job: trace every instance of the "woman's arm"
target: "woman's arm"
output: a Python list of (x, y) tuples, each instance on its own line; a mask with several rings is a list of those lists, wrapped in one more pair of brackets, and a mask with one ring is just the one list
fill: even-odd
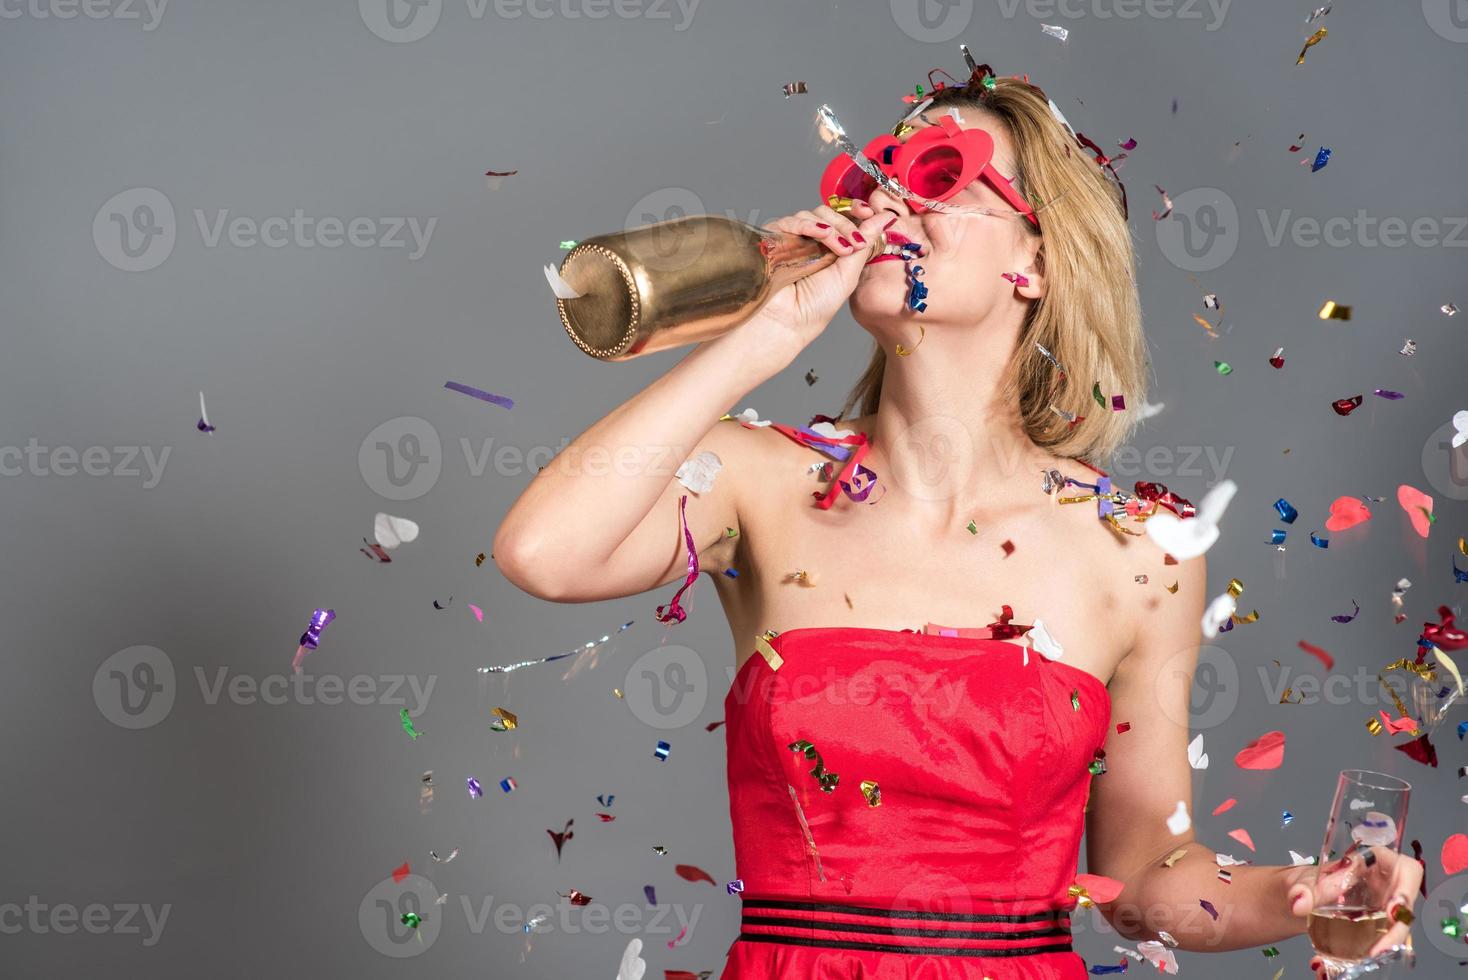
[[(1158, 597), (1155, 608), (1145, 611), (1139, 637), (1110, 684), (1114, 720), (1131, 722), (1130, 731), (1107, 739), (1107, 771), (1094, 780), (1088, 819), (1088, 866), (1092, 873), (1123, 881), (1123, 892), (1100, 910), (1120, 933), (1132, 939), (1157, 939), (1160, 931), (1169, 933), (1185, 951), (1219, 951), (1269, 945), (1304, 932), (1317, 868), (1310, 866), (1231, 866), (1229, 883), (1219, 878), (1215, 852), (1197, 842), (1192, 830), (1174, 837), (1166, 822), (1181, 800), (1192, 814), (1191, 769), (1187, 757), (1189, 706), (1207, 585), (1205, 560), (1200, 557), (1177, 565), (1178, 593)], [(1418, 862), (1384, 852), (1398, 876), (1399, 893), (1409, 907), (1422, 878)], [(1398, 924), (1375, 946), (1378, 951), (1407, 940), (1408, 925)], [(1171, 576), (1160, 566), (1152, 580)], [(1216, 910), (1217, 919), (1201, 904), (1206, 901)], [(1167, 862), (1179, 850), (1183, 857)]]

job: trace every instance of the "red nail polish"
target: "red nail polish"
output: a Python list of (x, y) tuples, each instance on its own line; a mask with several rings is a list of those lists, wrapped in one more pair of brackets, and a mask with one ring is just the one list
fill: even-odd
[(865, 244), (866, 241), (862, 235), (858, 232), (854, 232), (852, 237), (857, 243), (861, 244)]
[(823, 230), (829, 230), (831, 226), (827, 224), (818, 222), (817, 221), (816, 226)]
[(840, 245), (846, 248), (850, 248), (852, 247), (850, 243), (846, 238), (838, 236), (837, 240)]

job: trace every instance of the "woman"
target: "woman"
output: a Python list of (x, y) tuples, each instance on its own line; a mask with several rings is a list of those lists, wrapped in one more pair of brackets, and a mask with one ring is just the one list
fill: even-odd
[[(738, 670), (726, 704), (731, 808), (745, 919), (723, 977), (1079, 978), (1087, 973), (1068, 938), (1084, 815), (1089, 871), (1124, 885), (1099, 906), (1122, 935), (1190, 951), (1264, 946), (1304, 931), (1315, 868), (1236, 866), (1225, 883), (1214, 852), (1168, 827), (1180, 801), (1190, 801), (1188, 703), (1207, 582), (1203, 558), (1174, 563), (1146, 536), (1128, 536), (1098, 521), (1094, 504), (1062, 505), (1040, 488), (1049, 471), (1094, 483), (1089, 466), (1123, 443), (1143, 397), (1145, 362), (1129, 232), (1115, 185), (1077, 143), (1038, 88), (980, 70), (899, 127), (901, 143), (936, 125), (959, 147), (958, 131), (982, 129), (993, 137), (993, 171), (956, 187), (940, 208), (925, 208), (879, 187), (772, 223), (775, 228), (820, 240), (840, 259), (774, 296), (752, 320), (694, 349), (665, 375), (590, 428), (534, 480), (500, 525), (492, 552), (508, 579), (553, 602), (595, 601), (637, 594), (683, 578), (681, 512), (733, 628)], [(877, 347), (832, 438), (719, 419), (753, 388), (790, 365), (846, 301)], [(838, 455), (862, 447), (877, 486), (839, 498), (823, 451)], [(711, 489), (692, 495), (663, 463), (709, 451), (723, 462)], [(1418, 864), (1383, 850), (1377, 869), (1395, 875), (1397, 903), (1409, 910), (1422, 876)], [(869, 256), (882, 233), (909, 256)], [(928, 290), (924, 311), (910, 290), (915, 263)], [(1408, 925), (1396, 924), (1377, 948), (1407, 941)], [(612, 466), (574, 465), (600, 449)], [(1109, 399), (1104, 411), (1092, 399), (1092, 380)]]

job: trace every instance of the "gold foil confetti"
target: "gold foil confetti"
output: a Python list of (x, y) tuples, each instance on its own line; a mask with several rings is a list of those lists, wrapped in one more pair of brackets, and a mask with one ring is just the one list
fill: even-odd
[(882, 796), (880, 788), (877, 782), (872, 780), (862, 780), (859, 785), (862, 793), (866, 800), (869, 807), (876, 807), (881, 805), (882, 801)]
[(1324, 40), (1328, 35), (1327, 29), (1322, 25), (1312, 36), (1305, 41), (1297, 60), (1296, 65), (1302, 65), (1305, 63), (1306, 53), (1309, 49)]
[(516, 715), (501, 707), (494, 707), (491, 712), (500, 720), (489, 723), (491, 730), (499, 732), (513, 730), (518, 727), (518, 719)]
[(1169, 868), (1173, 867), (1186, 853), (1186, 848), (1181, 848), (1171, 853), (1163, 862), (1163, 866)]
[(1383, 730), (1383, 726), (1379, 718), (1372, 716), (1367, 722), (1367, 726), (1369, 733), (1373, 736), (1379, 735)]
[(771, 670), (777, 670), (783, 665), (783, 659), (768, 641), (778, 634), (768, 629), (766, 632), (755, 639), (756, 650), (764, 658)]
[(1339, 305), (1334, 301), (1326, 301), (1318, 313), (1318, 317), (1322, 320), (1334, 319), (1346, 321), (1351, 320), (1352, 306)]
[(1166, 587), (1169, 592), (1173, 594), (1176, 594), (1179, 588), (1180, 582), (1176, 581), (1171, 585)]
[(895, 352), (897, 356), (908, 356), (912, 354), (921, 343), (925, 336), (925, 326), (919, 322), (920, 335), (916, 344), (910, 349), (898, 342), (895, 346)]

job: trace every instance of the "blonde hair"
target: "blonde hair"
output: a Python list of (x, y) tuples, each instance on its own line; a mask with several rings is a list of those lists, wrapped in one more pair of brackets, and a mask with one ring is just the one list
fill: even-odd
[[(1052, 112), (1046, 95), (1026, 81), (996, 77), (990, 90), (979, 84), (940, 90), (933, 107), (966, 106), (990, 113), (1007, 129), (1016, 151), (1014, 185), (1037, 210), (1041, 228), (1046, 295), (1032, 305), (1001, 381), (1000, 395), (1006, 403), (1017, 404), (1024, 429), (1035, 444), (1059, 456), (1099, 462), (1129, 439), (1145, 395), (1147, 368), (1132, 242), (1118, 188)], [(877, 412), (887, 355), (878, 345), (865, 371), (854, 385), (839, 416), (844, 419), (858, 402), (863, 416)], [(1042, 344), (1064, 368), (1065, 379), (1037, 348)], [(1109, 396), (1124, 394), (1127, 410), (1113, 412)], [(1092, 383), (1098, 381), (1106, 406), (1095, 404)], [(1054, 408), (1084, 419), (1074, 426)]]

